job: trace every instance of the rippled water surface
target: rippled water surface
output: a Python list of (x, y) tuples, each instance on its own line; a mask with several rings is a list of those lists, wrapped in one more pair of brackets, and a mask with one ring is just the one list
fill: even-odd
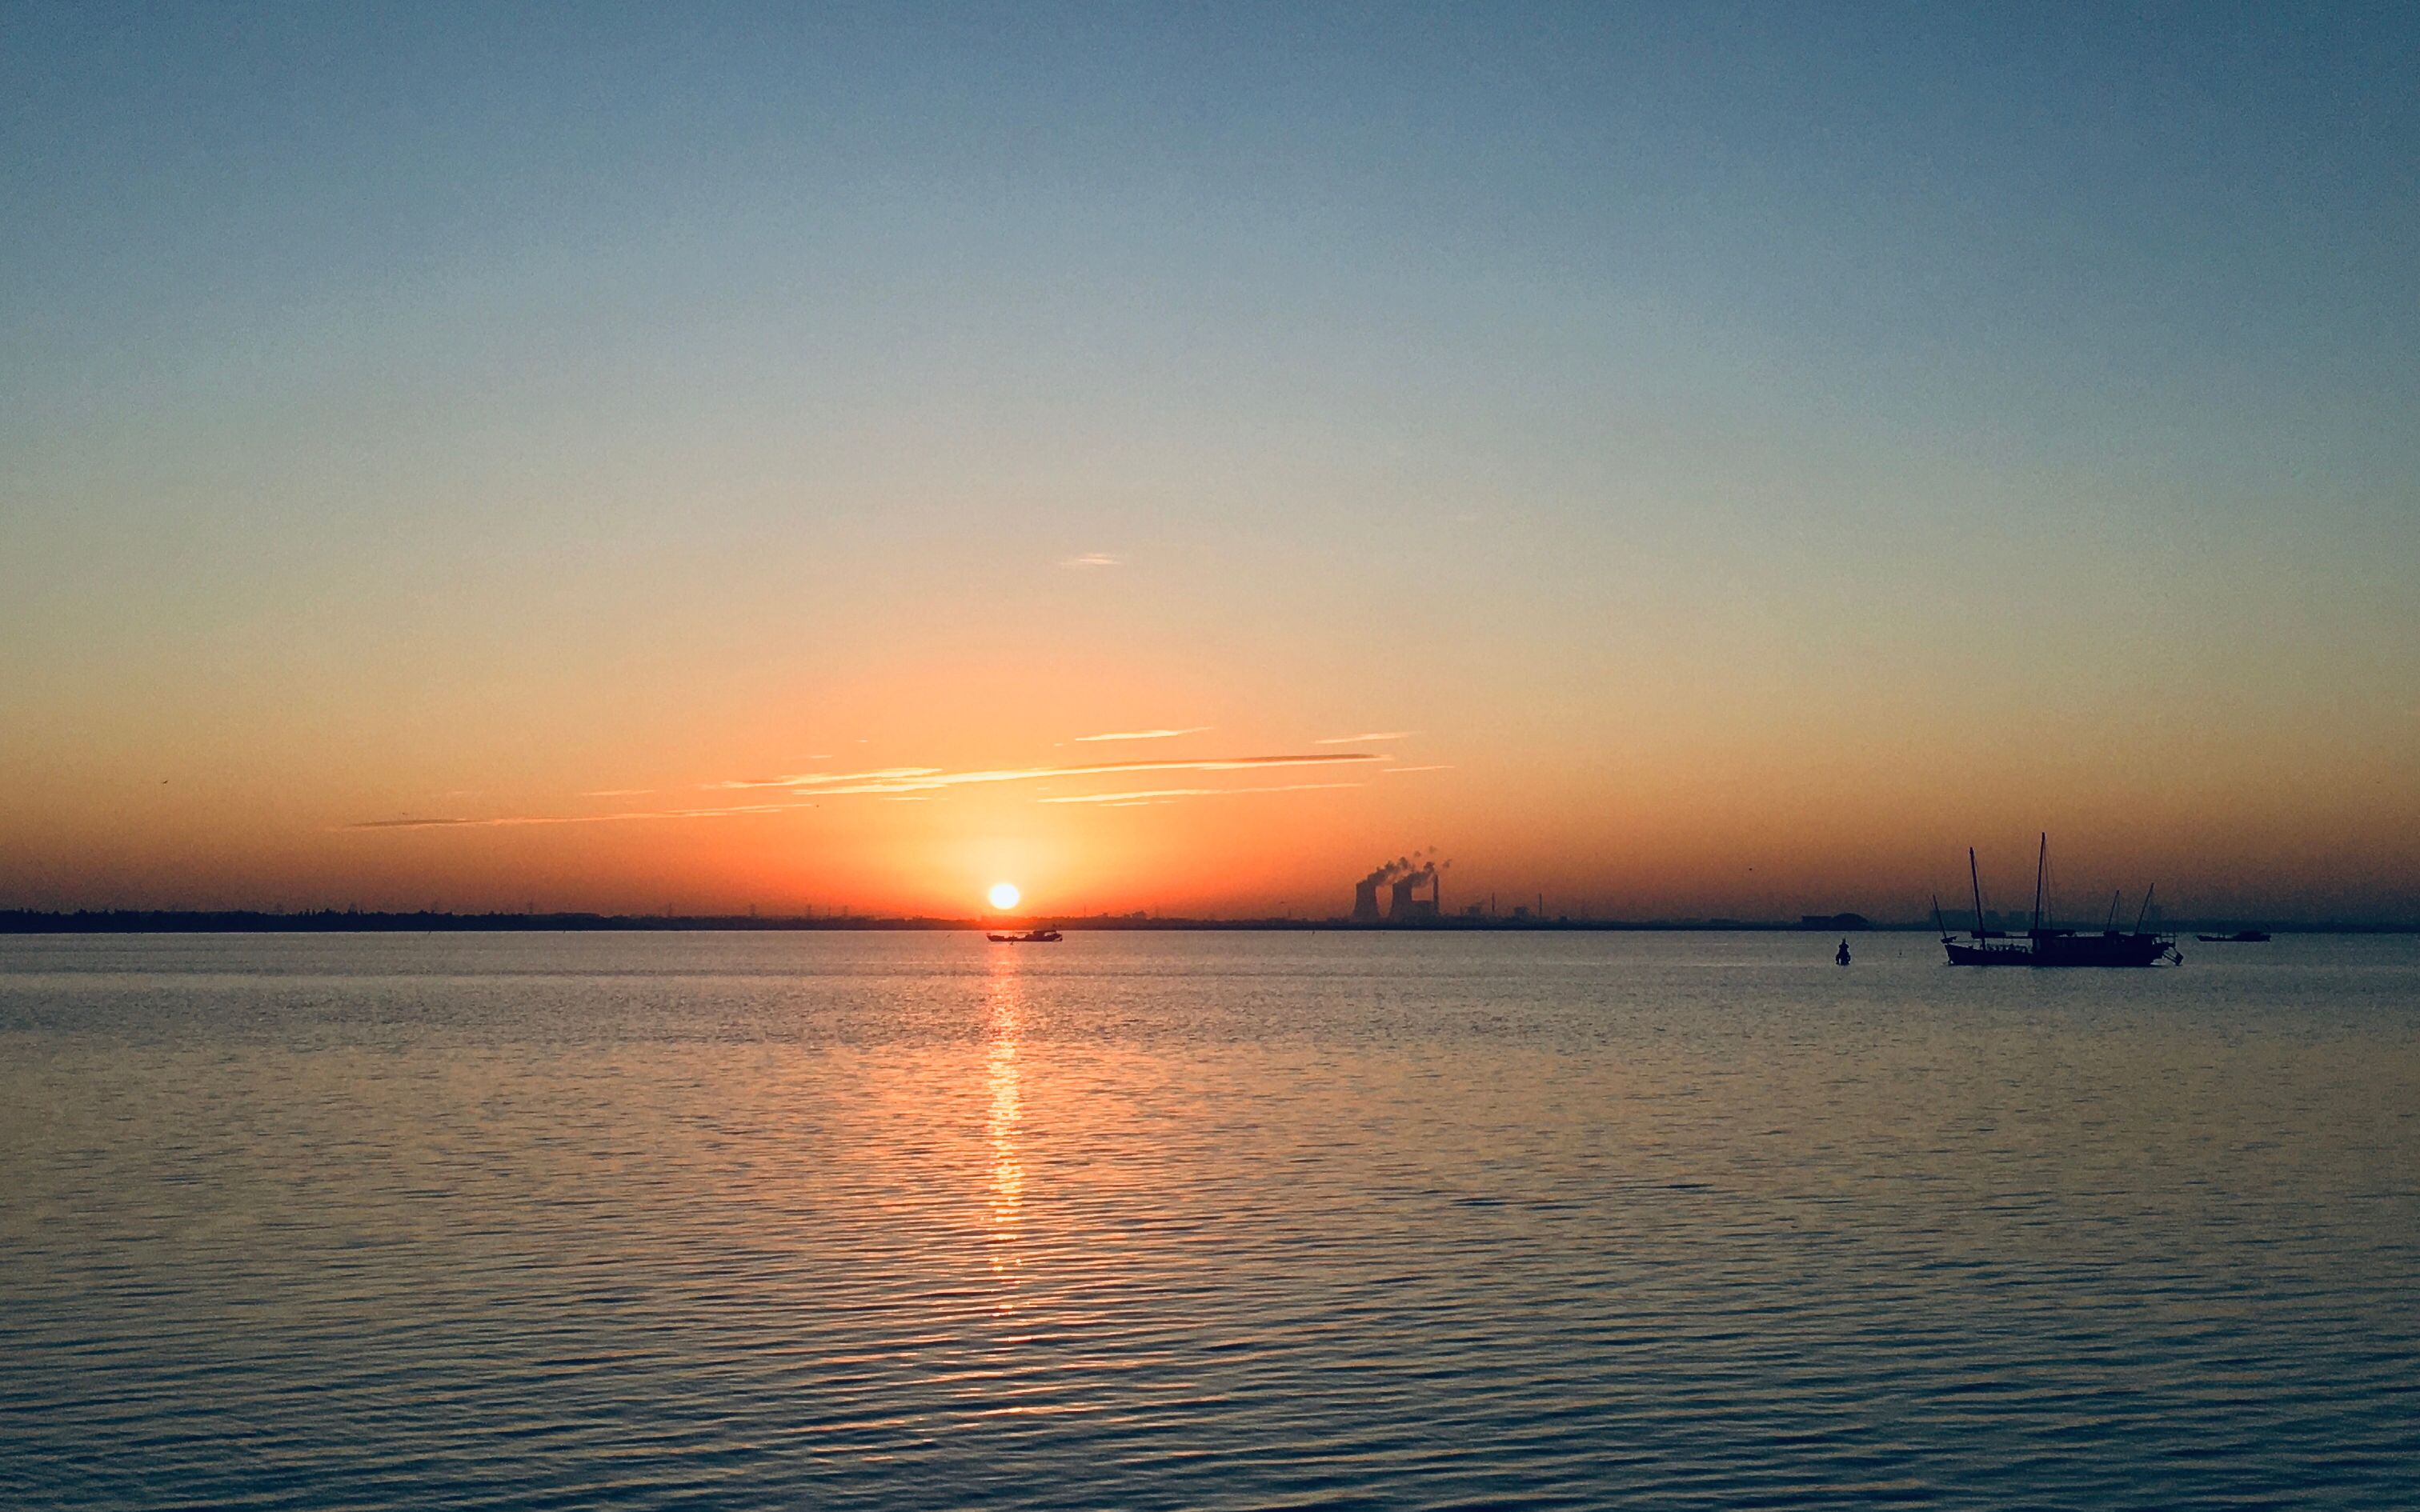
[(1175, 1506), (1550, 1504), (2420, 1505), (2420, 941), (2299, 937), (2196, 950), (2174, 972), (1956, 972), (1923, 936), (1870, 936), (1845, 971), (1812, 936), (1071, 935), (1060, 946), (1010, 950), (961, 934), (0, 939), (0, 1505)]

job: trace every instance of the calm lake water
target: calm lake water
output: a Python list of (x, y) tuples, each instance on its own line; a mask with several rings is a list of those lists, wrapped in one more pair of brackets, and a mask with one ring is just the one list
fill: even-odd
[(2420, 1506), (2420, 941), (2312, 937), (2196, 949), (2179, 971), (1957, 972), (1923, 935), (1865, 936), (1842, 971), (1827, 936), (1071, 935), (1060, 946), (1011, 950), (965, 934), (13, 938), (0, 952), (0, 1505), (597, 1506), (1946, 1505), (1950, 1506)]

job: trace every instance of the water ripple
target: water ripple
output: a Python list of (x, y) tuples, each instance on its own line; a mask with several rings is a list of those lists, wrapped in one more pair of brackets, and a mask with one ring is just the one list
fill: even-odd
[(957, 935), (0, 940), (0, 1503), (12, 1506), (1763, 1506), (2420, 1505), (2420, 951), (2411, 941), (2287, 939), (2265, 955), (2131, 978), (1944, 971), (1924, 941), (1877, 935), (1845, 974), (1792, 937), (1464, 938), (1078, 936), (1050, 952), (1000, 952)]

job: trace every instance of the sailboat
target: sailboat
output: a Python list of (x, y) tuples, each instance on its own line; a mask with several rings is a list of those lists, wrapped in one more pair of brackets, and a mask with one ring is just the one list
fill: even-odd
[(2022, 937), (1985, 927), (1976, 854), (1970, 846), (1970, 882), (1974, 890), (1975, 923), (1970, 943), (1957, 940), (1942, 920), (1937, 897), (1934, 902), (1936, 926), (1950, 965), (2093, 966), (2109, 967), (2183, 963), (2172, 935), (2143, 931), (2142, 924), (2150, 903), (2150, 888), (2146, 893), (2133, 931), (2117, 931), (2115, 899), (2105, 930), (2096, 933), (2052, 927), (2044, 921), (2043, 885), (2046, 873), (2047, 837), (2044, 833), (2038, 855), (2037, 886), (2031, 926)]

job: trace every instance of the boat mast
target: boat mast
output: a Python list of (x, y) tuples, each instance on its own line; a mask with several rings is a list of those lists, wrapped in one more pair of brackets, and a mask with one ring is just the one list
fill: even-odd
[(1974, 934), (1978, 939), (1983, 938), (1984, 930), (1984, 918), (1979, 888), (1979, 880), (1975, 850), (1970, 846), (1970, 883), (1973, 888), (1975, 913), (1974, 921)]
[(2042, 899), (2044, 873), (2046, 866), (2046, 831), (2040, 837), (2040, 846), (2038, 855), (2037, 887), (2034, 904), (2032, 930), (2038, 933), (2042, 928)]
[(2156, 886), (2155, 882), (2148, 887), (2138, 915), (2135, 933), (2140, 933)]

